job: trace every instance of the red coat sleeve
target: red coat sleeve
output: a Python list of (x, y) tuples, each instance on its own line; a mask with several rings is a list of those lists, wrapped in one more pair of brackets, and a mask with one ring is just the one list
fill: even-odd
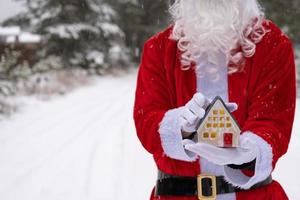
[[(296, 90), (294, 54), (291, 42), (284, 36), (282, 35), (278, 45), (274, 46), (271, 51), (264, 54), (263, 62), (261, 62), (258, 73), (254, 73), (257, 78), (250, 84), (254, 85), (250, 91), (249, 97), (247, 119), (243, 127), (243, 131), (250, 131), (258, 135), (271, 145), (273, 154), (272, 165), (274, 170), (276, 162), (282, 155), (286, 153), (290, 139), (293, 122), (294, 118), (296, 98)], [(269, 46), (274, 44), (267, 39), (265, 44), (269, 42)]]
[(154, 36), (147, 41), (144, 46), (141, 61), (138, 72), (137, 84), (136, 89), (134, 107), (134, 118), (137, 134), (142, 144), (146, 150), (153, 154), (162, 154), (163, 150), (161, 144), (160, 137), (158, 132), (159, 124), (163, 118), (167, 110), (171, 109), (171, 105), (168, 93), (166, 82), (166, 75), (163, 63), (163, 42), (162, 37)]

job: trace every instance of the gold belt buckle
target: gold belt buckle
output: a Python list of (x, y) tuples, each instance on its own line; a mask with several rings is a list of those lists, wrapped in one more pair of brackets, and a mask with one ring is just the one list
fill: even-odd
[[(201, 200), (216, 200), (217, 196), (216, 180), (216, 176), (208, 174), (199, 174), (197, 178), (197, 187), (198, 199)], [(209, 196), (205, 196), (203, 195), (202, 184), (202, 180), (204, 179), (210, 179), (211, 181), (211, 188), (212, 194)]]

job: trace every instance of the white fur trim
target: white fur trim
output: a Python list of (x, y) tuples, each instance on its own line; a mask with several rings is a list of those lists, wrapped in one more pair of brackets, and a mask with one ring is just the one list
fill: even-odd
[(257, 152), (255, 170), (255, 174), (251, 177), (249, 177), (243, 174), (241, 170), (239, 170), (233, 169), (227, 166), (223, 167), (224, 172), (225, 180), (232, 184), (233, 185), (239, 187), (243, 189), (248, 189), (255, 184), (264, 180), (271, 174), (272, 170), (272, 160), (273, 156), (272, 151), (272, 147), (267, 142), (257, 135), (250, 131), (247, 131), (242, 134), (246, 137), (255, 144), (256, 144), (257, 148)]
[(179, 123), (179, 117), (183, 111), (183, 107), (178, 108), (172, 109), (166, 112), (164, 117), (161, 122), (160, 125), (158, 132), (159, 132), (164, 152), (168, 157), (179, 160), (187, 161), (191, 162), (196, 160), (198, 156), (195, 154), (184, 149), (182, 142), (183, 140), (181, 131), (181, 127)]
[(226, 194), (221, 194), (217, 195), (217, 196), (216, 200), (236, 200), (236, 193), (228, 193)]

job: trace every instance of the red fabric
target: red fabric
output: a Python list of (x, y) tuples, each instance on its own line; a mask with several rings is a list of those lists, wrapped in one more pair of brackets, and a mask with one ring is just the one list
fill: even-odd
[[(239, 105), (239, 109), (233, 113), (243, 131), (251, 131), (260, 136), (272, 146), (273, 154), (273, 168), (277, 161), (287, 150), (290, 138), (295, 109), (296, 89), (294, 56), (291, 42), (272, 22), (264, 24), (270, 31), (258, 45), (254, 56), (246, 60), (246, 65), (243, 71), (229, 76), (228, 79), (229, 88), (228, 90), (230, 102), (235, 102)], [(190, 100), (196, 91), (196, 77), (193, 69), (186, 71), (182, 71), (180, 67), (180, 56), (181, 52), (177, 49), (177, 43), (169, 38), (172, 28), (172, 26), (166, 30), (157, 34), (148, 40), (145, 44), (138, 74), (134, 108), (134, 117), (137, 134), (143, 146), (153, 155), (158, 168), (167, 173), (175, 175), (190, 176), (197, 176), (200, 172), (200, 167), (198, 161), (191, 163), (172, 159), (164, 155), (158, 131), (159, 124), (167, 110), (182, 106)], [(236, 199), (255, 199), (259, 200), (274, 199), (278, 200), (287, 198), (283, 190), (276, 181), (271, 184), (262, 188), (247, 192), (239, 192)], [(196, 199), (194, 198), (185, 198), (165, 197), (160, 200), (168, 199)], [(255, 192), (255, 198), (252, 196)]]

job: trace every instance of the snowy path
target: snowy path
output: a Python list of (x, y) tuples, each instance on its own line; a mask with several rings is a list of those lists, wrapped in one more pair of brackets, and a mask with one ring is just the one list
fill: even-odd
[[(135, 83), (135, 73), (121, 78), (108, 77), (99, 79), (92, 86), (81, 88), (64, 97), (58, 98), (49, 102), (42, 102), (32, 99), (27, 99), (28, 106), (21, 112), (9, 120), (0, 122), (0, 200), (7, 200), (144, 200), (148, 199), (152, 187), (154, 183), (156, 174), (154, 165), (150, 155), (144, 151), (136, 137), (132, 117), (132, 111)], [(275, 176), (284, 185), (292, 200), (300, 196), (299, 183), (300, 178), (296, 163), (300, 163), (299, 153), (300, 139), (299, 131), (294, 136), (291, 144), (290, 151), (284, 159), (280, 161)], [(300, 115), (298, 111), (295, 130), (300, 130)]]
[(14, 117), (12, 121), (0, 122), (0, 200), (3, 200), (104, 200), (123, 200), (130, 199), (130, 193), (134, 194), (132, 199), (148, 199), (155, 177), (154, 166), (149, 155), (143, 150), (136, 138), (132, 118), (132, 108), (135, 83), (135, 76), (131, 75), (119, 79), (105, 78), (98, 80), (94, 86), (80, 89), (64, 97), (48, 102), (32, 102), (23, 112)]

